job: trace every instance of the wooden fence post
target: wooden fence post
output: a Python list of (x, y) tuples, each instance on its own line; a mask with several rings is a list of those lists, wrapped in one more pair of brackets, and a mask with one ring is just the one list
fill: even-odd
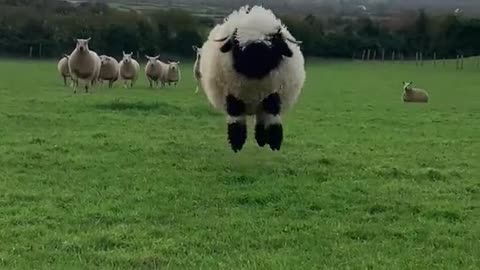
[(29, 53), (29, 57), (32, 58), (33, 56), (33, 46), (30, 46)]
[(434, 52), (433, 57), (433, 62), (435, 68), (436, 66), (436, 61), (437, 55), (436, 57), (436, 52)]
[(364, 61), (365, 60), (366, 50), (363, 50), (362, 53), (362, 61)]
[(367, 59), (365, 60), (369, 61), (370, 60), (370, 56), (371, 52), (370, 49), (368, 49), (367, 54)]
[(382, 62), (386, 61), (385, 60), (385, 50), (383, 47), (382, 52)]

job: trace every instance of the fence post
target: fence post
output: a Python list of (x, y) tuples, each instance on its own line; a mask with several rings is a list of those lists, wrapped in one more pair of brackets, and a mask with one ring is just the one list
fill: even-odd
[(433, 57), (433, 62), (435, 68), (436, 66), (436, 61), (437, 55), (436, 57), (436, 52), (434, 52)]
[(366, 50), (363, 50), (362, 53), (362, 61), (364, 61), (365, 60)]
[(370, 60), (370, 56), (371, 52), (370, 49), (368, 49), (367, 54), (367, 59), (365, 60), (369, 61)]
[(40, 42), (39, 47), (39, 56), (41, 59), (42, 55), (42, 45)]
[(373, 61), (376, 61), (377, 51), (378, 50), (374, 50), (373, 55)]
[(461, 58), (461, 70), (465, 69), (464, 68), (464, 56), (462, 53)]
[(456, 58), (456, 70), (460, 69), (459, 68), (459, 56), (457, 53)]
[(33, 56), (33, 46), (30, 46), (29, 51), (29, 57), (32, 58)]
[(392, 51), (392, 61), (395, 61), (395, 51)]
[(417, 51), (415, 55), (415, 60), (416, 66), (418, 66), (419, 54)]
[(423, 66), (423, 52), (420, 52), (420, 65)]

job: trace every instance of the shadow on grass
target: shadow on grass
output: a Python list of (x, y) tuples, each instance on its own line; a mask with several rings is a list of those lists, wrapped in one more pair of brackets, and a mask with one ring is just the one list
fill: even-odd
[(147, 103), (140, 101), (129, 102), (127, 101), (115, 100), (110, 102), (94, 105), (98, 109), (104, 110), (119, 111), (136, 111), (158, 113), (164, 115), (168, 115), (177, 114), (182, 112), (181, 108), (177, 106), (162, 102)]

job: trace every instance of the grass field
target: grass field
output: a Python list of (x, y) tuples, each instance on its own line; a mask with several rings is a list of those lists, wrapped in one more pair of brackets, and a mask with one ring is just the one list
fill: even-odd
[[(245, 150), (235, 155), (227, 144), (224, 117), (210, 108), (203, 94), (195, 95), (190, 66), (184, 65), (183, 80), (179, 89), (149, 90), (142, 76), (136, 89), (97, 89), (91, 94), (72, 94), (56, 74), (56, 63), (3, 60), (0, 66), (0, 269), (423, 269), (480, 269), (480, 71), (470, 70), (458, 72), (451, 68), (416, 67), (408, 64), (372, 64), (328, 62), (311, 62), (308, 67), (306, 86), (296, 107), (285, 116), (285, 142), (280, 153), (258, 148), (254, 141), (251, 127)], [(416, 85), (429, 89), (431, 103), (427, 105), (405, 105), (400, 100), (403, 80), (413, 80)]]

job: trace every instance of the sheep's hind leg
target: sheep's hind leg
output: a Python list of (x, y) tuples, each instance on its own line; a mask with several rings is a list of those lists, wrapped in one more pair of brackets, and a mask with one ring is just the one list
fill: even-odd
[(262, 111), (258, 111), (256, 115), (255, 128), (255, 138), (257, 143), (260, 147), (264, 147), (267, 143), (267, 139), (266, 126), (265, 126), (267, 118), (266, 114)]
[(283, 128), (280, 115), (281, 105), (281, 101), (280, 97), (277, 93), (273, 93), (266, 97), (262, 102), (262, 108), (265, 114), (265, 124), (266, 142), (274, 152), (280, 150), (283, 139)]
[(246, 141), (247, 136), (246, 115), (246, 106), (244, 102), (231, 95), (226, 96), (226, 109), (228, 116), (228, 140), (230, 144), (233, 151), (237, 152), (241, 150)]

